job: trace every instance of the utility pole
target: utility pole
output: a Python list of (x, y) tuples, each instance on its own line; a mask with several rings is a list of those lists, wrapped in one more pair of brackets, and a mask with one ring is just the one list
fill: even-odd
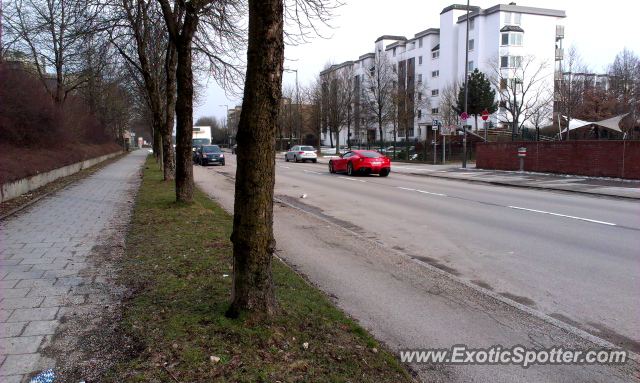
[(231, 148), (231, 132), (229, 131), (228, 118), (228, 112), (229, 110), (228, 105), (219, 105), (221, 108), (222, 106), (226, 107), (225, 128), (226, 127), (228, 138), (228, 143), (230, 150)]
[[(468, 72), (469, 66), (468, 62), (469, 48), (469, 9), (470, 5), (468, 0), (467, 3), (466, 33), (465, 48), (465, 64), (464, 62), (465, 70), (465, 86), (464, 101), (464, 111), (465, 115), (468, 115), (467, 107), (468, 95)], [(462, 168), (466, 168), (466, 128), (465, 126), (466, 120), (463, 120), (463, 147)]]

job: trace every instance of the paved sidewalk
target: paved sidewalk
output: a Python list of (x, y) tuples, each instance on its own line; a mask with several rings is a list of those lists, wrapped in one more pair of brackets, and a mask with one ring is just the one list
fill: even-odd
[(41, 353), (51, 342), (54, 333), (72, 312), (74, 306), (101, 300), (91, 294), (94, 290), (82, 290), (83, 286), (102, 283), (101, 276), (85, 272), (91, 252), (114, 227), (115, 222), (126, 217), (133, 204), (128, 203), (136, 191), (139, 184), (139, 171), (148, 153), (144, 150), (138, 150), (96, 172), (91, 176), (34, 204), (25, 211), (0, 223), (0, 380), (4, 383), (24, 382), (43, 369), (56, 367), (55, 355), (51, 358), (42, 357)]
[[(640, 181), (619, 179), (530, 172), (507, 171), (476, 169), (474, 163), (469, 163), (467, 169), (460, 168), (460, 164), (432, 165), (422, 163), (392, 162), (392, 172), (457, 180), (486, 183), (496, 185), (521, 187), (579, 193), (584, 194), (632, 199), (640, 200)], [(327, 164), (329, 157), (318, 157), (318, 163)], [(284, 155), (279, 153), (278, 158), (284, 159)]]

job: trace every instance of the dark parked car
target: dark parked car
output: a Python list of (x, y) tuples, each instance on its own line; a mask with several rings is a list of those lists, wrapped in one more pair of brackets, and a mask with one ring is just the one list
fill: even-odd
[(197, 161), (200, 165), (205, 166), (210, 164), (214, 164), (225, 165), (225, 160), (224, 155), (218, 145), (202, 145), (197, 151)]
[(195, 164), (196, 163), (198, 159), (197, 156), (198, 151), (200, 147), (198, 146), (194, 146), (192, 149), (192, 160)]

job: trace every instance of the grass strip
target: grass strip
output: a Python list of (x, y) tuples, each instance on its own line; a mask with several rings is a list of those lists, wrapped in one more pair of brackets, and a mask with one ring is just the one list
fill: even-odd
[(274, 260), (274, 277), (282, 315), (254, 324), (248, 318), (229, 319), (223, 316), (229, 305), (232, 267), (232, 248), (229, 239), (232, 229), (232, 217), (198, 190), (193, 204), (174, 203), (174, 183), (162, 181), (162, 174), (151, 157), (146, 164), (126, 244), (126, 253), (121, 262), (123, 282), (136, 291), (131, 300), (124, 304), (122, 327), (137, 340), (137, 351), (132, 359), (121, 363), (106, 377), (105, 381), (148, 382), (408, 382), (415, 381), (401, 364), (358, 325), (347, 317), (320, 293), (278, 260)]

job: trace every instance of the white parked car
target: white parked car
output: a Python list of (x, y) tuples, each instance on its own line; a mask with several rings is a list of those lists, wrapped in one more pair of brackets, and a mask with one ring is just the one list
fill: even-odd
[(285, 153), (285, 162), (293, 161), (298, 162), (300, 161), (305, 162), (309, 160), (315, 163), (317, 162), (317, 153), (312, 146), (305, 146), (299, 145), (292, 147), (289, 151)]

